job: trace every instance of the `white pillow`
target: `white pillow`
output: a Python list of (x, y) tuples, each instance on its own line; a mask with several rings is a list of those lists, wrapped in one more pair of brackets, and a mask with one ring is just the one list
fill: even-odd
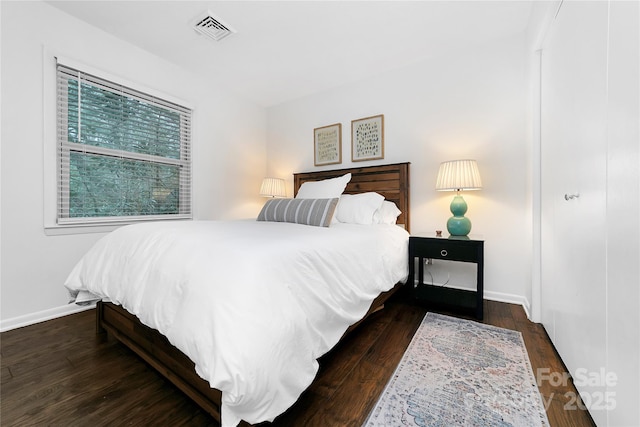
[(343, 194), (340, 198), (337, 209), (336, 217), (339, 222), (346, 223), (361, 224), (368, 225), (373, 224), (374, 214), (381, 206), (384, 200), (383, 196), (374, 192), (368, 192), (357, 194)]
[(296, 198), (301, 199), (324, 199), (339, 198), (344, 191), (348, 182), (351, 180), (351, 173), (348, 173), (340, 177), (322, 180), (320, 181), (309, 181), (302, 184), (299, 189)]
[(396, 224), (397, 219), (401, 212), (397, 207), (394, 202), (384, 200), (380, 208), (374, 213), (374, 218), (373, 222), (376, 224)]

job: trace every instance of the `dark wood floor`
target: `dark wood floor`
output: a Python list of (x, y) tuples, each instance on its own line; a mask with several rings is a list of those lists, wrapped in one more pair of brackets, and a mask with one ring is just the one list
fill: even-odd
[[(125, 347), (113, 340), (96, 337), (93, 310), (0, 334), (1, 358), (1, 401), (0, 424), (6, 426), (50, 425), (55, 426), (149, 425), (200, 426), (214, 425), (209, 416)], [(317, 379), (292, 408), (268, 426), (361, 426), (403, 354), (427, 309), (410, 303), (402, 294), (390, 300), (385, 309), (364, 323), (345, 340), (321, 360), (321, 367)], [(547, 368), (549, 373), (563, 373), (565, 369), (542, 327), (528, 321), (522, 308), (516, 305), (486, 301), (484, 323), (520, 331), (523, 335), (534, 372)], [(566, 408), (575, 392), (571, 383), (555, 388), (547, 381), (542, 381), (540, 388), (551, 426), (594, 426), (587, 412)]]

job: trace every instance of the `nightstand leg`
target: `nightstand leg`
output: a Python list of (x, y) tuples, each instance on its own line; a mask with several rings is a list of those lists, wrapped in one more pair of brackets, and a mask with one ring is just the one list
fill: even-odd
[(408, 262), (409, 260), (409, 271), (408, 276), (407, 283), (412, 289), (415, 285), (415, 258), (410, 256)]
[(483, 257), (483, 249), (481, 246), (478, 250), (477, 271), (477, 287), (476, 310), (476, 315), (477, 319), (482, 320), (483, 318), (483, 276), (484, 278), (483, 269), (484, 264)]

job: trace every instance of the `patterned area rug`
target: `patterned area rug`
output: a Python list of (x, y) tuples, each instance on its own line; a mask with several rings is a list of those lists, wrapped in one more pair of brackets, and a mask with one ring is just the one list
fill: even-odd
[(365, 423), (365, 427), (382, 426), (549, 426), (547, 418), (521, 334), (515, 331), (432, 313), (427, 313), (411, 342), (395, 372)]

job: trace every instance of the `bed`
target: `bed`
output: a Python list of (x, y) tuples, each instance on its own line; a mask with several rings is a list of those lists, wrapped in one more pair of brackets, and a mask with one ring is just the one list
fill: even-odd
[[(182, 342), (182, 334), (174, 333), (175, 323), (184, 323), (185, 312), (170, 325), (169, 329), (164, 328), (168, 316), (164, 307), (172, 305), (162, 301), (178, 300), (174, 292), (185, 292), (181, 289), (177, 291), (164, 291), (163, 283), (166, 276), (170, 276), (176, 272), (168, 271), (157, 277), (158, 286), (151, 295), (156, 300), (154, 304), (163, 307), (162, 315), (157, 313), (140, 315), (135, 308), (136, 303), (132, 302), (137, 296), (128, 300), (129, 310), (124, 309), (121, 305), (103, 301), (97, 303), (97, 333), (108, 332), (132, 350), (185, 393), (223, 425), (235, 425), (243, 418), (242, 405), (238, 405), (238, 410), (234, 407), (232, 417), (229, 400), (238, 386), (226, 387), (227, 382), (236, 380), (236, 378), (223, 377), (221, 381), (217, 373), (211, 374), (205, 362), (192, 354), (191, 347), (196, 346), (207, 347), (222, 342), (224, 348), (235, 346), (235, 341), (221, 341), (209, 342), (210, 331), (204, 328), (199, 339)], [(211, 304), (216, 304), (217, 309), (211, 311), (229, 311), (229, 316), (238, 327), (245, 324), (257, 327), (264, 323), (277, 323), (277, 313), (295, 311), (292, 307), (303, 307), (298, 309), (309, 324), (305, 326), (283, 322), (284, 329), (290, 328), (285, 334), (297, 343), (293, 346), (295, 350), (281, 349), (278, 344), (271, 346), (278, 349), (278, 354), (290, 364), (295, 357), (286, 352), (310, 347), (309, 354), (313, 354), (313, 367), (304, 366), (300, 373), (284, 380), (291, 389), (291, 395), (284, 399), (274, 398), (274, 402), (283, 400), (282, 407), (275, 409), (278, 413), (283, 411), (294, 402), (301, 387), (306, 388), (317, 371), (316, 359), (331, 348), (341, 338), (348, 337), (348, 333), (368, 316), (381, 308), (386, 300), (399, 288), (401, 280), (394, 279), (394, 283), (384, 284), (384, 290), (370, 296), (365, 306), (361, 297), (354, 305), (356, 314), (351, 313), (342, 313), (340, 306), (333, 311), (329, 311), (326, 319), (320, 317), (326, 306), (319, 307), (316, 302), (309, 302), (307, 295), (292, 301), (291, 293), (296, 294), (300, 292), (296, 286), (293, 290), (286, 286), (263, 289), (259, 287), (250, 288), (243, 301), (235, 301), (233, 296), (212, 300)], [(396, 225), (386, 228), (380, 226), (381, 234), (397, 234), (400, 228), (409, 229), (409, 163), (301, 173), (294, 174), (294, 190), (296, 195), (304, 183), (341, 177), (351, 173), (351, 178), (344, 191), (345, 194), (353, 195), (362, 193), (375, 192), (383, 196), (388, 201), (392, 201), (400, 210)], [(243, 266), (248, 264), (257, 270), (260, 275), (279, 278), (278, 274), (282, 274), (282, 281), (287, 283), (293, 281), (300, 284), (303, 273), (295, 273), (287, 271), (270, 270), (271, 261), (265, 260), (262, 265), (260, 259), (250, 258), (235, 265), (235, 275), (252, 274), (249, 269), (243, 271)], [(232, 224), (223, 224), (233, 238), (244, 243), (244, 247), (251, 246), (252, 242), (250, 236), (261, 233), (258, 229), (259, 226), (255, 220), (242, 225), (243, 229), (232, 229)], [(316, 273), (314, 266), (306, 265), (306, 259), (299, 260), (294, 256), (294, 264), (304, 263), (302, 270), (309, 269), (304, 277), (307, 279), (301, 288), (309, 289), (313, 292), (323, 286), (321, 281), (314, 282), (316, 276), (326, 275), (321, 271)], [(316, 247), (323, 246), (324, 233), (317, 227), (307, 227), (305, 232), (309, 232), (306, 251), (312, 252), (314, 257), (318, 257)], [(207, 258), (191, 255), (180, 263), (181, 267), (176, 269), (187, 269), (191, 275), (198, 271), (206, 261), (198, 262), (198, 258)], [(346, 239), (349, 235), (354, 239), (360, 240), (356, 230), (357, 226), (350, 224), (332, 224), (330, 228), (336, 233), (343, 233)], [(266, 240), (274, 239), (275, 234), (280, 235), (290, 228), (303, 226), (280, 223), (274, 223), (266, 234)], [(396, 266), (377, 275), (367, 281), (376, 282), (379, 276), (381, 282), (390, 281), (392, 277), (398, 278), (403, 274)], [(357, 274), (354, 267), (353, 273), (349, 268), (330, 270), (332, 277), (329, 281), (350, 281), (349, 275)], [(258, 343), (257, 347), (243, 347), (236, 350), (239, 358), (250, 357), (252, 353), (259, 353), (266, 347), (264, 343)], [(204, 224), (207, 229), (193, 228), (200, 225), (184, 223), (187, 225), (173, 226), (186, 230), (193, 235), (201, 235), (214, 226), (213, 224)], [(251, 313), (261, 313), (256, 319), (247, 318), (233, 306), (234, 302), (251, 307)], [(213, 323), (216, 334), (234, 336), (233, 328), (218, 324), (216, 319)], [(266, 419), (273, 418), (274, 414), (271, 402), (267, 396), (253, 406), (268, 405), (264, 413), (268, 414)], [(245, 378), (240, 382), (243, 387), (248, 388), (255, 394), (251, 382), (253, 378)], [(223, 393), (209, 384), (225, 384), (227, 404), (223, 398)], [(351, 294), (353, 289), (349, 289), (343, 295), (335, 299), (356, 300)], [(120, 302), (123, 298), (115, 292), (115, 297), (104, 292), (100, 295)], [(149, 240), (148, 244), (155, 248), (167, 244), (155, 240)], [(193, 242), (187, 239), (186, 243), (171, 243), (167, 245), (174, 249), (181, 245), (189, 245)], [(399, 253), (406, 258), (406, 248), (395, 248), (391, 254)], [(330, 299), (322, 296), (323, 304), (332, 307), (333, 295)], [(267, 303), (271, 291), (275, 294), (277, 303)], [(156, 231), (157, 225), (149, 224), (146, 228)], [(268, 393), (272, 390), (268, 387), (256, 393)], [(211, 363), (222, 365), (229, 362), (219, 360)], [(355, 255), (348, 256), (355, 256), (356, 260), (348, 260), (354, 265), (360, 263)], [(240, 391), (236, 397), (243, 400), (244, 391)], [(169, 310), (169, 315), (182, 307), (178, 304), (176, 309)], [(403, 257), (404, 267), (408, 271), (408, 262)], [(193, 299), (199, 300), (204, 298), (195, 293)], [(279, 250), (286, 248), (287, 244), (280, 243)], [(264, 371), (277, 371), (277, 368), (270, 367)], [(366, 248), (362, 248), (364, 259), (367, 255)], [(236, 371), (233, 366), (229, 369), (236, 376)], [(262, 252), (270, 252), (266, 247), (262, 247)], [(263, 419), (254, 418), (252, 422), (258, 422)], [(261, 354), (259, 358), (268, 359), (270, 358)], [(325, 254), (318, 258), (323, 262)], [(299, 381), (303, 384), (288, 384)], [(230, 283), (234, 273), (230, 272)], [(284, 311), (279, 305), (287, 306)], [(235, 258), (241, 258), (242, 251)], [(252, 283), (255, 276), (249, 276)], [(304, 329), (314, 332), (300, 332)], [(246, 233), (246, 241), (241, 233)], [(207, 253), (205, 249), (197, 253)], [(146, 326), (149, 323), (157, 328)], [(271, 322), (264, 322), (265, 317)], [(255, 375), (256, 370), (249, 372)], [(211, 379), (208, 382), (202, 377)], [(366, 292), (374, 292), (367, 288)], [(294, 232), (299, 233), (300, 227)], [(201, 334), (199, 329), (195, 334)], [(323, 319), (319, 323), (316, 319)], [(172, 256), (176, 258), (175, 251)], [(191, 354), (190, 358), (185, 353)], [(191, 359), (196, 359), (196, 364)], [(180, 230), (182, 236), (184, 230)], [(223, 410), (225, 404), (227, 409)], [(335, 322), (335, 327), (331, 326)]]

